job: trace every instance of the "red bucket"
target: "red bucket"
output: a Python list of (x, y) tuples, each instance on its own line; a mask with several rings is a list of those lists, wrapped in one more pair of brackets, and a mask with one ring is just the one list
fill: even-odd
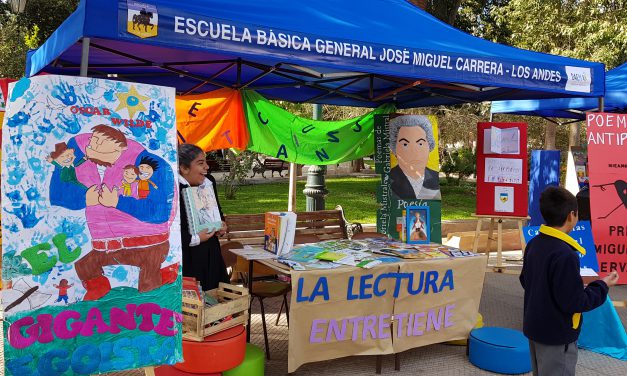
[(205, 337), (203, 342), (183, 340), (183, 354), (184, 362), (175, 364), (174, 367), (179, 370), (190, 373), (199, 374), (217, 373), (234, 368), (241, 364), (244, 360), (246, 349), (246, 331), (244, 326), (240, 325), (223, 331), (210, 336)]

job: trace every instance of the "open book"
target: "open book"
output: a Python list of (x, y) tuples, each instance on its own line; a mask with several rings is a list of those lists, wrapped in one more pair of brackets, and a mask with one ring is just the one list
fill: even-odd
[(210, 232), (216, 231), (221, 228), (221, 217), (214, 191), (212, 185), (207, 183), (203, 186), (193, 187), (188, 187), (183, 189), (182, 194), (185, 205), (190, 234), (194, 235), (206, 229)]
[(267, 212), (265, 216), (264, 249), (273, 253), (279, 256), (290, 252), (292, 248), (294, 241), (296, 222), (296, 214), (292, 212)]

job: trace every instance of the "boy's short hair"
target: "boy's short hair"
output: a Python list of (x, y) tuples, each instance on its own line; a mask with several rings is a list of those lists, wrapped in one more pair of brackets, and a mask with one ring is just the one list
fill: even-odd
[(125, 171), (131, 169), (135, 172), (136, 175), (139, 175), (140, 173), (139, 168), (134, 165), (129, 165), (131, 164), (124, 166), (123, 171)]
[(569, 191), (561, 187), (553, 186), (549, 186), (540, 194), (540, 211), (547, 225), (552, 227), (561, 226), (565, 223), (571, 211), (577, 213), (578, 209), (576, 197)]
[(55, 150), (49, 154), (50, 158), (54, 159), (58, 158), (61, 154), (67, 150), (68, 150), (68, 148), (65, 142), (63, 142), (55, 144)]
[(159, 163), (155, 160), (147, 156), (143, 156), (139, 163), (139, 165), (140, 165), (144, 164), (149, 166), (155, 171), (158, 169), (159, 165)]

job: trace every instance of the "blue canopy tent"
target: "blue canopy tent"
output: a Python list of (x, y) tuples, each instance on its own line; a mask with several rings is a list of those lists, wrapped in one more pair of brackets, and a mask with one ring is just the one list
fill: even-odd
[[(492, 103), (491, 113), (508, 113), (513, 114), (538, 116), (546, 118), (564, 118), (569, 119), (584, 120), (586, 112), (600, 111), (599, 101), (593, 98), (556, 98), (554, 99), (531, 100), (497, 101)], [(627, 111), (627, 63), (611, 70), (606, 73), (606, 83), (605, 94), (603, 98), (603, 106), (602, 110), (606, 112), (622, 112)]]
[(337, 1), (315, 0), (300, 2), (281, 0), (254, 1), (200, 0), (181, 2), (177, 0), (146, 0), (142, 3), (130, 0), (82, 0), (78, 8), (39, 49), (30, 52), (27, 58), (26, 76), (32, 76), (41, 72), (109, 78), (170, 86), (183, 94), (201, 93), (223, 87), (255, 90), (268, 98), (300, 102), (373, 107), (390, 101), (403, 108), (496, 100), (578, 96), (597, 97), (604, 94), (604, 68), (601, 64), (523, 50), (497, 44), (471, 36), (445, 24), (403, 0)]

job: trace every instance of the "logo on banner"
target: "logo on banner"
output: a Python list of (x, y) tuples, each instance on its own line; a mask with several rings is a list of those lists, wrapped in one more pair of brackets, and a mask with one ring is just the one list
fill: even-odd
[(591, 83), (592, 81), (590, 68), (576, 67), (569, 66), (565, 66), (566, 76), (567, 74), (567, 80), (565, 88), (568, 91), (580, 92), (587, 93), (591, 93)]
[(127, 21), (127, 32), (142, 38), (157, 37), (158, 29), (158, 15), (156, 6), (150, 4), (133, 1), (127, 1), (128, 14)]
[(501, 202), (505, 203), (506, 202), (508, 201), (509, 197), (508, 193), (500, 193), (500, 198)]

